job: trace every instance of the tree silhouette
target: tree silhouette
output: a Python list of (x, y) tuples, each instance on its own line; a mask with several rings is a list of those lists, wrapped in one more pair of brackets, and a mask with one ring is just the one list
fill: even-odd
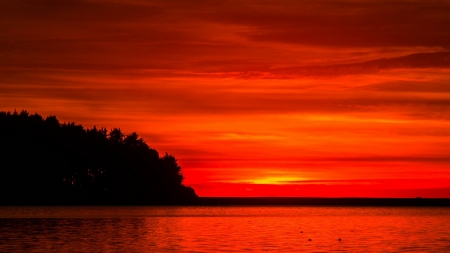
[(113, 146), (117, 146), (123, 144), (124, 136), (124, 135), (120, 129), (121, 128), (113, 128), (108, 135), (110, 141)]
[(95, 127), (88, 129), (73, 122), (61, 124), (55, 115), (44, 118), (38, 114), (30, 114), (24, 110), (19, 113), (0, 112), (0, 157), (1, 161), (0, 174), (0, 200), (2, 205), (65, 204), (188, 204), (196, 200), (197, 196), (192, 188), (182, 185), (183, 177), (181, 169), (173, 155), (166, 154), (160, 157), (157, 151), (149, 146), (137, 133), (125, 134), (118, 128), (114, 128), (109, 132), (104, 128)]

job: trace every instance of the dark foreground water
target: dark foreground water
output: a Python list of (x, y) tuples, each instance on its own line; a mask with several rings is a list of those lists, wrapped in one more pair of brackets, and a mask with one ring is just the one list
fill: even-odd
[(450, 252), (450, 208), (428, 207), (387, 207), (270, 207), (240, 207), (0, 207), (0, 252), (260, 252), (264, 251), (269, 252)]

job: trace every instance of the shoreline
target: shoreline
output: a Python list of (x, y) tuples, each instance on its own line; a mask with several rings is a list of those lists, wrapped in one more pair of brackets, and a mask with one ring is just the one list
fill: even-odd
[(0, 207), (10, 207), (14, 206), (19, 207), (33, 206), (62, 207), (66, 206), (93, 207), (121, 206), (126, 207), (149, 206), (178, 206), (182, 207), (209, 206), (300, 206), (325, 206), (336, 207), (340, 206), (355, 207), (450, 207), (450, 198), (380, 198), (344, 197), (340, 198), (318, 197), (197, 197), (199, 198), (189, 203), (144, 204), (124, 204), (102, 203), (91, 203), (87, 204), (75, 203), (21, 203), (17, 202), (13, 203), (0, 203)]

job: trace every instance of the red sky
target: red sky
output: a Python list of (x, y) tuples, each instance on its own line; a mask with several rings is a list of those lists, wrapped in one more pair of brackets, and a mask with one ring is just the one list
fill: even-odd
[(164, 1), (122, 0), (110, 1), (0, 0), (0, 110), (9, 111), (25, 109), (45, 116), (54, 114), (63, 122), (74, 121), (86, 127), (119, 127), (126, 133), (137, 132), (155, 149), (175, 155), (183, 169), (185, 184), (193, 186), (199, 196), (254, 196), (391, 197), (450, 197), (450, 1), (317, 1), (311, 2), (290, 0), (272, 1)]

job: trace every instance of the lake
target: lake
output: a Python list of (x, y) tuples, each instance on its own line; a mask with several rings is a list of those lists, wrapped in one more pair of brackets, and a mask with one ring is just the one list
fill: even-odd
[(0, 252), (264, 252), (450, 252), (450, 208), (446, 207), (310, 207), (288, 206), (242, 206), (220, 207), (213, 207), (0, 207)]

